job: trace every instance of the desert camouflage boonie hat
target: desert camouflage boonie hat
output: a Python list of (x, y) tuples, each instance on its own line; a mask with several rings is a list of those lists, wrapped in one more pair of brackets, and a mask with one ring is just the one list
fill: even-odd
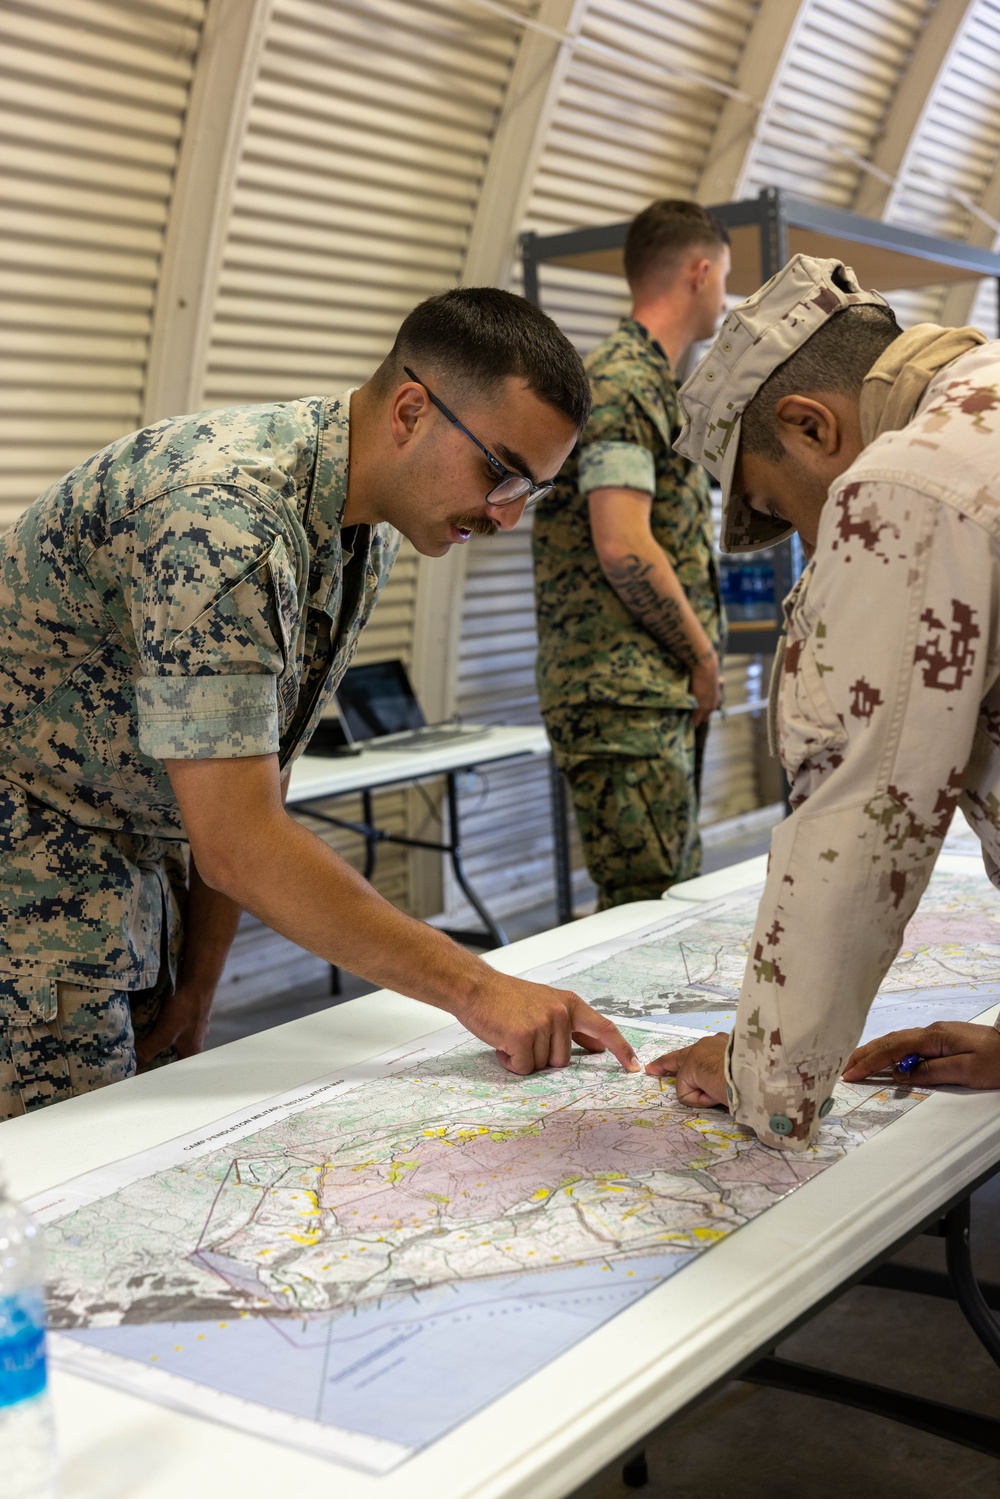
[(799, 348), (830, 316), (851, 305), (889, 305), (879, 293), (862, 289), (852, 269), (836, 259), (821, 259), (798, 253), (773, 278), (727, 316), (709, 352), (678, 393), (685, 422), (674, 448), (682, 455), (705, 466), (721, 485), (723, 512), (721, 548), (728, 552), (752, 551), (773, 545), (792, 533), (793, 526), (750, 509), (732, 490), (743, 411), (765, 380)]

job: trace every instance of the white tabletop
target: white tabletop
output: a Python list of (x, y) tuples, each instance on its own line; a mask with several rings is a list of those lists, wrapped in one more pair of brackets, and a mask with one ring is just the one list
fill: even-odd
[(549, 754), (549, 744), (544, 728), (536, 725), (490, 727), (485, 733), (422, 747), (392, 748), (371, 746), (359, 754), (340, 757), (300, 756), (293, 765), (287, 801), (292, 803), (353, 792), (405, 781), (445, 774), (450, 771), (523, 755)]
[[(102, 1499), (108, 1495), (153, 1499), (210, 1499), (237, 1491), (243, 1499), (270, 1499), (277, 1488), (337, 1494), (338, 1499), (551, 1499), (563, 1496), (746, 1358), (1000, 1160), (1000, 1093), (940, 1092), (691, 1264), (505, 1396), (383, 1478), (369, 1475), (56, 1371), (53, 1382), (64, 1465), (64, 1499)], [(7, 1123), (0, 1128), (0, 1153), (15, 1194), (26, 1198), (68, 1178), (179, 1135), (262, 1099), (451, 1023), (450, 1017), (384, 990), (132, 1080)], [(487, 959), (502, 972), (522, 971), (648, 924), (664, 914), (661, 902), (645, 902), (608, 911), (498, 951)], [(671, 899), (714, 898), (761, 877), (759, 860), (672, 892)]]

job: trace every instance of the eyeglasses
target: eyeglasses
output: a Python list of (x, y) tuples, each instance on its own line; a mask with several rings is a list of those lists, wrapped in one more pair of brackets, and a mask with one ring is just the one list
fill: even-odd
[(498, 482), (486, 493), (485, 502), (491, 506), (502, 507), (524, 499), (526, 509), (532, 506), (553, 489), (553, 482), (536, 484), (527, 477), (508, 468), (469, 430), (410, 368), (404, 366), (404, 373), (412, 380), (421, 385), (434, 405), (449, 421), (479, 448), (498, 477)]

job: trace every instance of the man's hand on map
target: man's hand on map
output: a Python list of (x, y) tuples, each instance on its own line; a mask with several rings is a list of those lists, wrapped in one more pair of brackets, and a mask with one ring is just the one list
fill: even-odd
[(1000, 1089), (1000, 1034), (993, 1027), (969, 1022), (937, 1022), (928, 1027), (896, 1031), (857, 1048), (850, 1057), (843, 1073), (845, 1081), (856, 1082), (894, 1067), (903, 1057), (916, 1054), (924, 1059), (907, 1074), (897, 1073), (899, 1080), (906, 1083), (953, 1084), (980, 1089)]
[(611, 1021), (597, 1012), (575, 993), (504, 975), (484, 966), (484, 979), (467, 1005), (448, 1007), (468, 1029), (494, 1047), (498, 1059), (509, 1071), (522, 1075), (548, 1067), (568, 1066), (574, 1041), (590, 1052), (610, 1051), (629, 1072), (641, 1071), (640, 1064), (632, 1048)]
[(673, 1074), (678, 1100), (690, 1108), (701, 1108), (718, 1104), (725, 1104), (727, 1100), (724, 1061), (730, 1037), (728, 1033), (718, 1033), (703, 1037), (691, 1045), (666, 1054), (650, 1062), (645, 1069), (647, 1074), (660, 1077)]

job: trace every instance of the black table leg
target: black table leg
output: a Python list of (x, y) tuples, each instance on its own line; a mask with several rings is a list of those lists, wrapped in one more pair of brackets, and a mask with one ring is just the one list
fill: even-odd
[[(484, 947), (509, 945), (509, 939), (500, 924), (494, 919), (468, 879), (462, 857), (457, 771), (448, 771), (446, 775), (449, 819), (448, 842), (438, 842), (391, 833), (375, 825), (372, 791), (362, 791), (363, 821), (356, 822), (341, 818), (303, 803), (299, 807), (306, 815), (326, 824), (346, 830), (362, 838), (365, 844), (364, 878), (370, 881), (374, 873), (379, 844), (384, 843), (445, 853), (449, 856), (459, 886), (482, 922), (482, 930), (456, 930), (444, 927), (438, 928), (457, 940)], [(339, 994), (339, 979), (334, 971), (331, 975), (331, 993)]]
[[(818, 1397), (884, 1416), (995, 1457), (1000, 1457), (1000, 1420), (941, 1402), (771, 1355), (759, 1359), (739, 1376), (746, 1381)], [(973, 1271), (970, 1242), (970, 1199), (967, 1195), (924, 1232), (946, 1239), (948, 1278), (910, 1267), (885, 1265), (866, 1277), (864, 1283), (937, 1295), (947, 1295), (949, 1281), (951, 1293), (972, 1328), (994, 1361), (1000, 1366), (1000, 1326)], [(995, 1299), (996, 1287), (988, 1287), (991, 1299)]]
[(1000, 1420), (971, 1411), (775, 1356), (760, 1359), (739, 1377), (749, 1382), (832, 1401), (887, 1418), (995, 1457), (1000, 1456)]
[(960, 1307), (971, 1327), (993, 1360), (1000, 1366), (1000, 1324), (994, 1316), (975, 1276), (971, 1260), (970, 1227), (971, 1219), (970, 1198), (966, 1197), (945, 1216), (946, 1261), (948, 1272)]
[(622, 1481), (626, 1487), (636, 1489), (648, 1486), (649, 1476), (647, 1460), (645, 1449), (644, 1448), (627, 1459), (623, 1466), (622, 1473)]
[(449, 824), (449, 841), (446, 847), (459, 886), (480, 918), (486, 931), (497, 946), (509, 945), (509, 940), (503, 930), (491, 915), (470, 884), (463, 864), (461, 843), (456, 772), (450, 771), (446, 775)]
[(366, 829), (365, 836), (366, 855), (363, 874), (366, 881), (371, 882), (376, 865), (378, 842), (377, 830), (374, 825), (372, 795), (371, 790), (362, 791), (363, 821)]

